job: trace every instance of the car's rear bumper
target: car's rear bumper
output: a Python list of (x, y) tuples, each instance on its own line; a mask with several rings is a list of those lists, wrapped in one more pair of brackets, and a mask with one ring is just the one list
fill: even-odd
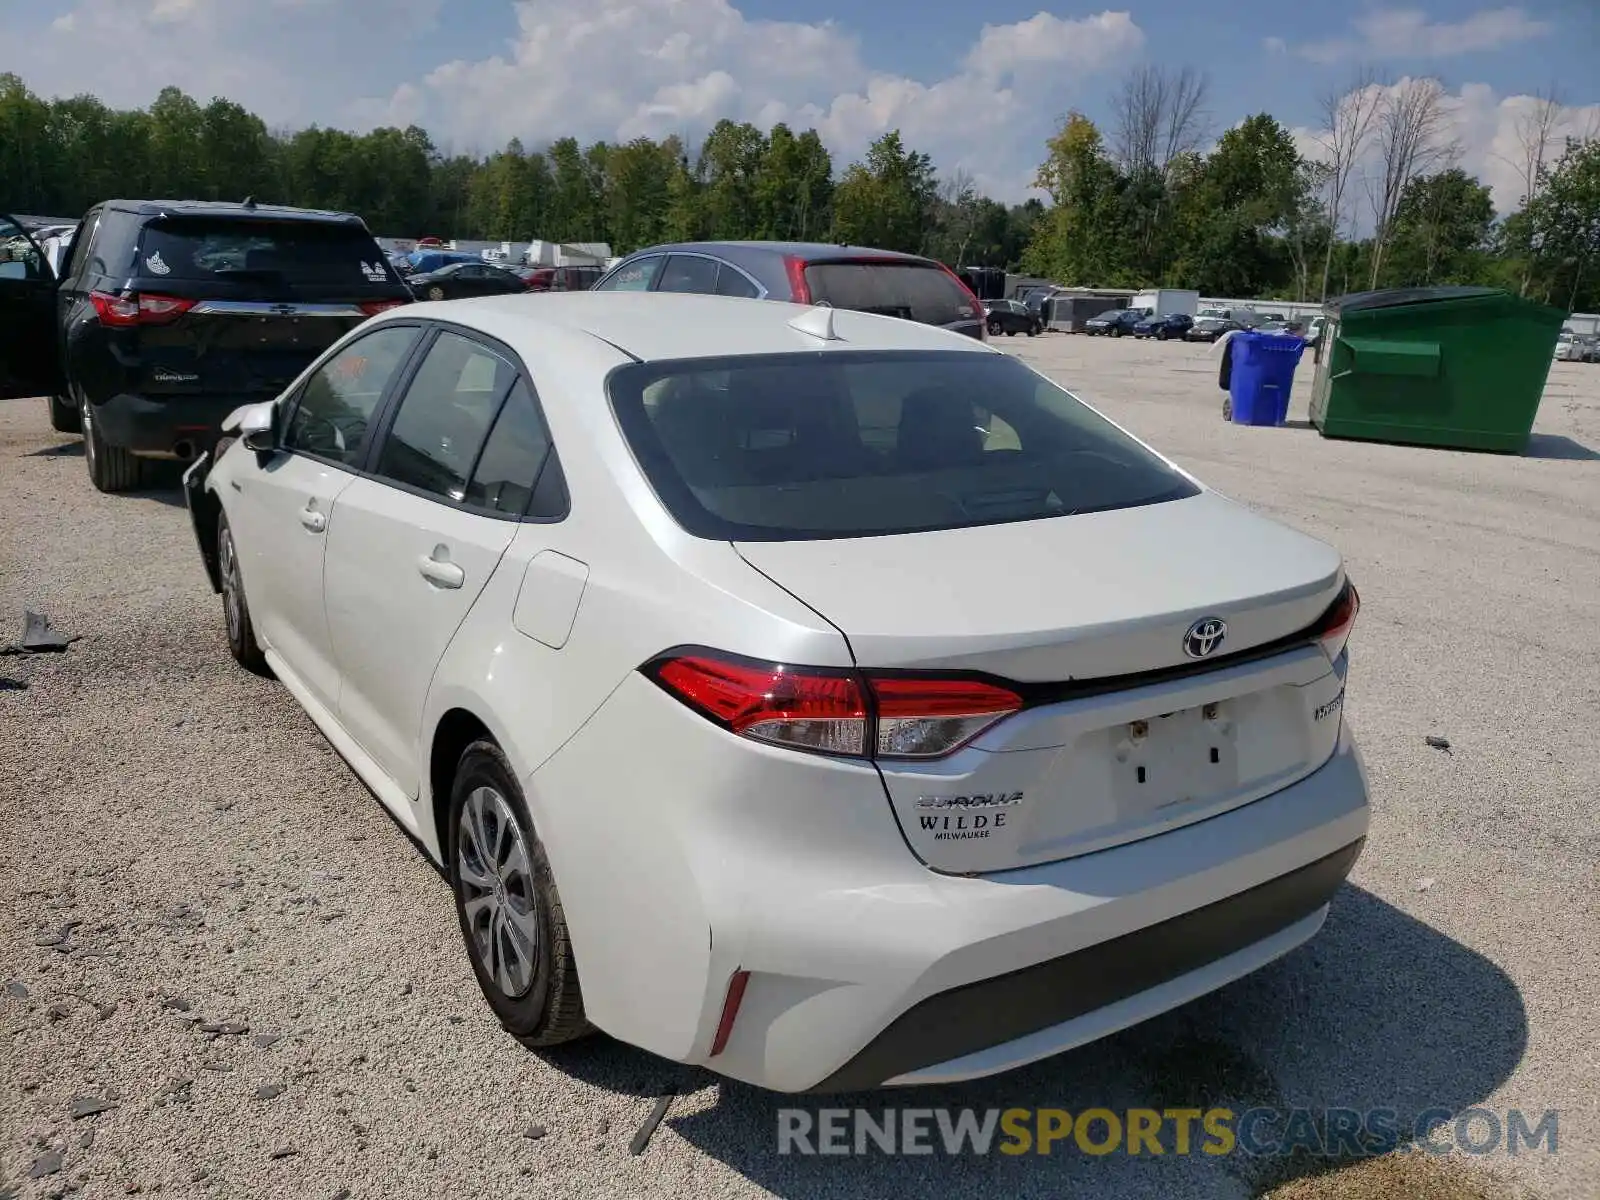
[(109, 445), (147, 456), (171, 458), (188, 461), (211, 448), (219, 438), (222, 419), (240, 406), (271, 398), (271, 394), (179, 395), (153, 397), (136, 393), (120, 392), (93, 406), (94, 421), (101, 438)]
[[(934, 873), (912, 856), (871, 769), (757, 745), (724, 733), (638, 676), (624, 683), (586, 726), (525, 780), (534, 817), (551, 854), (592, 1020), (623, 1041), (777, 1091), (833, 1090), (981, 1076), (1042, 1058), (1147, 1018), (1258, 968), (1314, 933), (1368, 831), (1366, 774), (1348, 731), (1324, 766), (1288, 788), (1229, 812), (1144, 840), (1049, 864), (972, 878)], [(710, 1054), (734, 973), (749, 974), (724, 1050)], [(627, 729), (636, 751), (618, 756), (616, 730)]]

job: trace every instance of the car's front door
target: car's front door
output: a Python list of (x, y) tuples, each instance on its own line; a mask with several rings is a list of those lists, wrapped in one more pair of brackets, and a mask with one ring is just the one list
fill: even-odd
[(343, 727), (405, 793), (416, 796), (421, 772), (417, 750), (424, 704), (435, 667), (514, 536), (526, 492), (511, 513), (495, 506), (513, 499), (501, 490), (489, 495), (473, 472), (476, 464), (494, 459), (485, 446), (502, 408), (532, 402), (508, 352), (448, 329), (440, 331), (384, 421), (369, 473), (341, 494), (329, 538), (323, 595), (342, 681), (338, 716)]
[(56, 277), (40, 247), (14, 218), (0, 213), (0, 398), (54, 395), (61, 391), (61, 373), (55, 311)]
[[(329, 535), (337, 521), (336, 503), (354, 480), (370, 439), (368, 431), (385, 395), (397, 380), (421, 332), (417, 325), (383, 325), (345, 344), (317, 368), (285, 406), (279, 449), (254, 469), (233, 472), (223, 503), (234, 532), (245, 592), (259, 640), (324, 708), (336, 712), (339, 686), (323, 599), (323, 570)], [(237, 445), (228, 454), (250, 453)]]

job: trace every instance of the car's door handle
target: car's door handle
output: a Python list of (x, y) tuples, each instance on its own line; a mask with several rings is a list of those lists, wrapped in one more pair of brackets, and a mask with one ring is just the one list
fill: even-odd
[(300, 512), (300, 521), (307, 530), (316, 533), (322, 533), (327, 528), (327, 515), (314, 508), (309, 506)]
[(418, 556), (417, 565), (419, 573), (431, 583), (441, 588), (458, 589), (462, 587), (465, 581), (465, 572), (461, 567), (449, 561), (447, 548), (441, 546), (436, 548), (432, 555)]

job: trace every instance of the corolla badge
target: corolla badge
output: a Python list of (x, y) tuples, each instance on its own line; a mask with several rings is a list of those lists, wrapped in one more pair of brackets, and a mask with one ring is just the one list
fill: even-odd
[(1188, 628), (1183, 638), (1183, 648), (1186, 655), (1194, 659), (1201, 659), (1212, 655), (1222, 643), (1226, 634), (1226, 624), (1220, 617), (1210, 616), (1198, 619)]

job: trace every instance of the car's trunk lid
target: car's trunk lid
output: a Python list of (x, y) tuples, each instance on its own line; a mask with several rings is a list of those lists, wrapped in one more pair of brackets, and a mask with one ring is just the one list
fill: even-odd
[[(861, 669), (980, 673), (1017, 683), (1029, 706), (949, 758), (925, 763), (879, 761), (890, 798), (911, 847), (933, 867), (951, 871), (990, 871), (1042, 862), (1149, 835), (1263, 796), (1316, 769), (1335, 749), (1342, 682), (1318, 647), (1295, 640), (1323, 614), (1345, 583), (1341, 560), (1332, 547), (1260, 517), (1213, 492), (1189, 498), (1104, 512), (928, 533), (834, 540), (737, 543), (746, 560), (841, 628)], [(1184, 649), (1192, 626), (1211, 617), (1225, 621), (1226, 633), (1203, 659)]]

